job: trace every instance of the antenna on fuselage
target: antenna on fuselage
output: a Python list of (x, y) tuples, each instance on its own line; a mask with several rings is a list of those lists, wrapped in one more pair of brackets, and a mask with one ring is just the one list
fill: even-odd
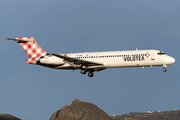
[(137, 47), (136, 50), (137, 51), (138, 51)]

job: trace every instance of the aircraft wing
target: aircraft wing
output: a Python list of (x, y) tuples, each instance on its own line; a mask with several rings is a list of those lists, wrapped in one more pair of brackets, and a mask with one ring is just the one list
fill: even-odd
[(79, 59), (74, 58), (66, 56), (67, 55), (63, 55), (51, 53), (50, 55), (53, 55), (62, 59), (63, 59), (68, 62), (71, 63), (78, 65), (82, 65), (83, 67), (83, 65), (88, 66), (102, 66), (103, 64), (104, 63), (93, 62), (85, 60)]

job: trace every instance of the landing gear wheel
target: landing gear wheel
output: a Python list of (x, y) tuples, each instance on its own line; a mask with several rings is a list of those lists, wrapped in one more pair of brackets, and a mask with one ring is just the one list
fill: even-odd
[(84, 69), (82, 69), (81, 72), (82, 74), (86, 74), (86, 70)]
[(89, 72), (88, 75), (89, 77), (93, 77), (95, 75), (91, 72)]
[(165, 68), (163, 68), (163, 71), (166, 72), (168, 70)]

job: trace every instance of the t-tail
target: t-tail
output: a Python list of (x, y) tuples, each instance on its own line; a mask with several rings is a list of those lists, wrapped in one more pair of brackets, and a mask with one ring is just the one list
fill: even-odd
[(17, 43), (19, 43), (25, 51), (30, 58), (31, 59), (26, 59), (26, 63), (32, 64), (36, 64), (37, 60), (42, 56), (46, 55), (47, 53), (38, 45), (33, 37), (24, 37), (20, 38), (13, 39), (9, 38), (6, 38), (4, 39), (17, 41)]

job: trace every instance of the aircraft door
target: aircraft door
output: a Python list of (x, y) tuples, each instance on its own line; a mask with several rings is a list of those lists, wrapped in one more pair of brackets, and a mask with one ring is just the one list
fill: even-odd
[(151, 54), (151, 60), (155, 60), (155, 55), (153, 54)]

